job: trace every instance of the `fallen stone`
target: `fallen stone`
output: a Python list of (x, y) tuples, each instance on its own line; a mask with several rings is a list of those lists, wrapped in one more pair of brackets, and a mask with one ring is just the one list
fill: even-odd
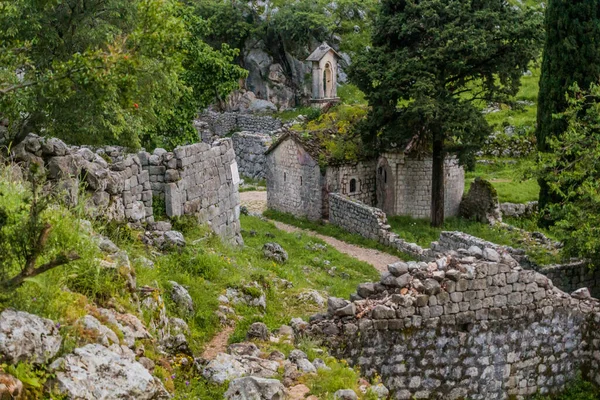
[(261, 353), (260, 349), (253, 343), (237, 343), (229, 346), (228, 349), (228, 353), (235, 356), (245, 356), (260, 357)]
[(234, 356), (220, 352), (215, 359), (211, 360), (207, 366), (203, 370), (202, 375), (210, 381), (220, 385), (227, 381), (231, 381), (237, 378), (244, 376), (247, 372), (242, 363)]
[(8, 363), (15, 364), (21, 362), (27, 362), (35, 364), (44, 364), (54, 357), (60, 349), (62, 339), (55, 323), (49, 319), (41, 318), (35, 315), (24, 312), (8, 309), (0, 313), (0, 358)]
[(581, 300), (587, 300), (592, 298), (591, 294), (588, 288), (587, 289), (586, 287), (575, 290), (571, 295), (573, 298)]
[(315, 358), (317, 359), (314, 359), (312, 364), (314, 365), (317, 370), (331, 370), (331, 368), (327, 366), (325, 362), (321, 359), (319, 358)]
[(171, 286), (172, 286), (170, 294), (171, 299), (174, 301), (180, 311), (185, 314), (191, 314), (194, 310), (194, 306), (193, 301), (188, 291), (182, 286), (176, 282), (170, 281)]
[(161, 382), (152, 376), (144, 366), (137, 362), (128, 360), (99, 344), (89, 344), (83, 347), (75, 349), (72, 353), (56, 360), (50, 365), (56, 376), (55, 390), (60, 394), (73, 399), (92, 399), (96, 400), (123, 399), (135, 399), (148, 400), (169, 397)]
[(349, 305), (351, 303), (344, 299), (332, 297), (329, 297), (327, 302), (328, 304), (328, 312), (330, 315), (334, 315), (337, 310), (345, 307)]
[(397, 262), (392, 264), (388, 265), (388, 271), (393, 275), (397, 277), (398, 277), (407, 273), (408, 273), (408, 264), (407, 264), (403, 262)]
[(274, 261), (281, 264), (285, 263), (288, 259), (288, 254), (279, 244), (275, 243), (266, 243), (263, 247), (263, 253), (266, 258)]
[(285, 389), (283, 385), (279, 380), (254, 377), (235, 378), (230, 384), (227, 391), (225, 394), (225, 399), (230, 400), (283, 400), (285, 397)]
[(0, 372), (0, 400), (18, 400), (22, 398), (23, 392), (23, 383), (18, 379), (11, 375)]
[(358, 396), (357, 395), (353, 390), (347, 389), (343, 389), (336, 391), (334, 394), (334, 399), (339, 400), (358, 400)]
[(304, 400), (306, 396), (310, 393), (310, 389), (305, 385), (304, 384), (300, 384), (292, 387), (288, 389), (288, 400)]
[(162, 248), (185, 247), (186, 243), (185, 239), (182, 233), (177, 231), (168, 231), (164, 233), (164, 243)]
[(266, 325), (260, 322), (256, 322), (251, 325), (248, 330), (246, 337), (249, 340), (255, 339), (263, 341), (269, 340), (269, 331)]
[(317, 372), (317, 368), (306, 358), (300, 358), (295, 361), (296, 366), (297, 365), (298, 369), (304, 373), (315, 373)]
[(485, 248), (483, 251), (483, 258), (489, 261), (496, 262), (500, 262), (501, 259), (499, 254), (496, 250), (489, 248)]

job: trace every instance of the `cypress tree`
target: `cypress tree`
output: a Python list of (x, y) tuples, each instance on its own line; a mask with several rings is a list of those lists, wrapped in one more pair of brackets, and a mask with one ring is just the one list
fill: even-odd
[[(600, 0), (549, 0), (546, 12), (546, 41), (544, 49), (538, 101), (537, 128), (536, 134), (539, 152), (550, 152), (547, 139), (561, 134), (566, 128), (565, 122), (559, 119), (553, 118), (553, 114), (562, 113), (567, 109), (566, 93), (576, 81), (581, 89), (587, 90), (592, 82), (598, 82), (600, 75)], [(541, 210), (550, 204), (560, 202), (560, 197), (556, 194), (551, 192), (546, 182), (540, 178), (540, 188), (539, 205)], [(540, 221), (543, 226), (551, 223), (545, 215)]]

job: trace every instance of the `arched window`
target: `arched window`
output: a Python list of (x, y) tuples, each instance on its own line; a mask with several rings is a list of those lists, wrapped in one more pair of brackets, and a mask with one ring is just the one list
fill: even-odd
[(349, 187), (349, 192), (351, 193), (355, 193), (357, 189), (357, 182), (354, 178), (350, 180)]

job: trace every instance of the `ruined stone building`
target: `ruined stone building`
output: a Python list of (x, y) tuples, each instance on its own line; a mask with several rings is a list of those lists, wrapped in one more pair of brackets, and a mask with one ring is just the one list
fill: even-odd
[[(314, 220), (329, 218), (329, 193), (338, 193), (354, 200), (383, 209), (389, 215), (405, 215), (421, 218), (429, 217), (430, 213), (432, 160), (430, 156), (392, 152), (384, 153), (377, 159), (362, 159), (351, 162), (337, 162), (327, 159), (326, 152), (322, 144), (310, 137), (305, 138), (294, 132), (289, 132), (280, 137), (266, 152), (267, 199), (269, 208)], [(449, 158), (446, 163), (445, 174), (445, 202), (446, 216), (457, 216), (464, 188), (464, 172), (455, 158)]]

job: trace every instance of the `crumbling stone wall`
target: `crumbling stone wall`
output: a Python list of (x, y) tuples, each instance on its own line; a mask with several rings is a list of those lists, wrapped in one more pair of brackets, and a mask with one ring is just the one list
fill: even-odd
[(152, 154), (144, 151), (129, 155), (123, 148), (112, 146), (95, 149), (67, 145), (58, 139), (29, 135), (23, 142), (13, 148), (13, 157), (16, 162), (35, 163), (46, 169), (50, 180), (59, 181), (68, 194), (71, 202), (77, 201), (81, 182), (90, 194), (88, 211), (112, 220), (126, 221), (134, 223), (153, 222), (153, 196), (164, 200), (167, 206), (166, 212), (168, 216), (197, 215), (200, 223), (208, 223), (216, 233), (227, 240), (241, 244), (239, 216), (240, 205), (238, 188), (239, 178), (231, 139), (220, 139), (214, 146), (202, 143), (177, 148), (172, 152), (157, 148)]
[(323, 340), (335, 355), (347, 359), (369, 377), (379, 374), (395, 399), (501, 399), (559, 392), (583, 370), (590, 379), (598, 381), (600, 304), (582, 292), (574, 298), (556, 288), (548, 278), (534, 271), (524, 269), (505, 252), (498, 261), (495, 257), (480, 259), (470, 256), (443, 256), (430, 263), (398, 263), (390, 265), (380, 282), (359, 285), (352, 301), (330, 298), (328, 302), (328, 315), (314, 315), (308, 334)]
[(143, 170), (141, 161), (137, 155), (127, 154), (120, 148), (112, 146), (94, 150), (86, 147), (70, 146), (55, 138), (46, 138), (31, 134), (25, 140), (12, 149), (13, 158), (16, 162), (34, 163), (47, 170), (49, 180), (61, 181), (61, 185), (67, 192), (69, 202), (78, 201), (78, 192), (81, 182), (92, 196), (87, 207), (93, 212), (110, 220), (119, 220), (137, 223), (153, 221), (152, 194), (148, 171)]
[(269, 134), (264, 134), (248, 132), (237, 132), (232, 135), (234, 149), (239, 149), (236, 152), (236, 160), (238, 164), (240, 174), (245, 177), (259, 180), (265, 178), (265, 166), (266, 160), (265, 153), (272, 144), (272, 138)]
[(292, 214), (299, 217), (305, 217), (311, 220), (318, 220), (322, 218), (322, 205), (324, 178), (317, 162), (308, 154), (304, 148), (292, 139), (284, 141), (266, 156), (267, 204), (268, 208)]
[(153, 154), (142, 152), (140, 156), (144, 170), (148, 171), (149, 176), (154, 193), (165, 200), (167, 216), (196, 215), (201, 223), (208, 223), (217, 234), (228, 240), (239, 244), (243, 243), (240, 233), (240, 224), (239, 174), (231, 139), (219, 139), (212, 146), (206, 143), (200, 143), (176, 148), (172, 153), (161, 149), (155, 150)]

